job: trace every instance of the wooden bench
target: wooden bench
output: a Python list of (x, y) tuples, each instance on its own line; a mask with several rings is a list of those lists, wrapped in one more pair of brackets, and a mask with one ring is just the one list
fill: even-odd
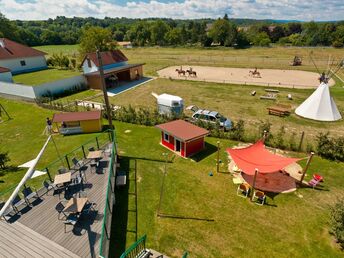
[(272, 100), (276, 100), (276, 95), (272, 94), (270, 95), (264, 95), (260, 96), (260, 99)]
[(268, 107), (267, 110), (268, 108), (269, 115), (274, 115), (282, 117), (290, 115), (290, 110), (282, 107)]
[(265, 89), (266, 92), (277, 93), (279, 93), (279, 90), (275, 89)]

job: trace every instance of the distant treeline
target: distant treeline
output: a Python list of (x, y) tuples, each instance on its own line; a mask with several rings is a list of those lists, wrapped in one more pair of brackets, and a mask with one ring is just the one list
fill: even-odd
[(62, 16), (42, 21), (10, 21), (0, 13), (0, 37), (5, 37), (32, 46), (43, 45), (76, 44), (80, 42), (81, 30), (88, 27), (98, 26), (110, 30), (114, 41), (130, 41), (137, 46), (184, 46), (191, 45), (206, 46), (217, 45), (241, 48), (252, 46), (268, 46), (272, 43), (283, 45), (302, 46), (325, 46), (344, 47), (344, 21), (336, 22), (285, 22), (269, 20), (229, 19), (227, 15), (220, 19), (215, 20), (211, 19), (182, 20), (168, 19), (154, 19), (104, 18), (105, 19), (75, 17), (69, 18)]

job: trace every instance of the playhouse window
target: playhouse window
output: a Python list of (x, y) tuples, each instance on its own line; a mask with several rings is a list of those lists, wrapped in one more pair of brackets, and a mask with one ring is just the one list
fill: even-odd
[(25, 60), (21, 60), (20, 62), (21, 66), (26, 66), (26, 64)]
[(169, 135), (166, 133), (164, 133), (164, 140), (168, 142), (169, 140)]

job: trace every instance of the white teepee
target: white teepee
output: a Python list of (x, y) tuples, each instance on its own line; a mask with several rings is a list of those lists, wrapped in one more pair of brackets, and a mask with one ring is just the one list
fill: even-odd
[(336, 105), (333, 99), (330, 95), (329, 87), (327, 83), (322, 82), (316, 90), (314, 91), (312, 95), (307, 98), (295, 111), (296, 114), (302, 117), (320, 121), (335, 121), (341, 119), (342, 117), (338, 110)]

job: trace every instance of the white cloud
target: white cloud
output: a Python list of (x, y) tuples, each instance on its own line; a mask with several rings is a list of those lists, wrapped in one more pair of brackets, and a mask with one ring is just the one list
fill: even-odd
[(10, 19), (39, 20), (61, 16), (74, 17), (72, 16), (87, 17), (89, 16), (102, 18), (106, 16), (111, 17), (128, 17), (135, 18), (158, 17), (166, 17), (186, 19), (199, 18), (214, 18), (221, 17), (227, 12), (231, 18), (240, 18), (273, 19), (319, 20), (341, 20), (344, 16), (344, 0), (326, 0), (328, 1), (316, 0), (303, 1), (297, 0), (281, 0), (277, 1), (265, 0), (244, 0), (240, 1), (234, 0), (187, 0), (180, 2), (171, 1), (167, 3), (156, 0), (145, 2), (133, 0), (122, 6), (107, 0), (37, 0), (33, 1), (17, 0), (0, 0), (0, 12)]

